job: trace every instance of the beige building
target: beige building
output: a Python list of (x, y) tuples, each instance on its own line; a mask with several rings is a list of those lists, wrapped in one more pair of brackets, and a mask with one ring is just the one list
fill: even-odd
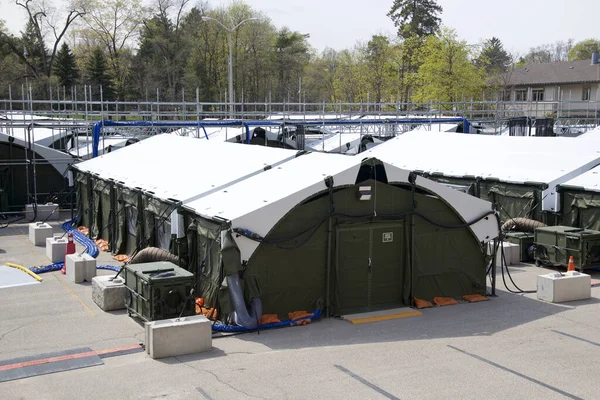
[(502, 97), (505, 102), (512, 102), (511, 107), (516, 111), (520, 110), (527, 115), (540, 117), (551, 114), (561, 116), (586, 117), (593, 118), (599, 115), (600, 95), (600, 64), (598, 60), (598, 53), (594, 53), (591, 60), (537, 64), (532, 64), (509, 71), (502, 79)]

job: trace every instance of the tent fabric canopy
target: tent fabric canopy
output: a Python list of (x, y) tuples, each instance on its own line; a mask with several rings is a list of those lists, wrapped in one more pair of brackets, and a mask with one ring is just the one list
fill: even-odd
[[(235, 232), (233, 236), (243, 268), (244, 294), (247, 302), (260, 294), (265, 313), (275, 313), (284, 318), (290, 311), (311, 309), (323, 299), (332, 312), (356, 308), (369, 308), (410, 303), (413, 293), (420, 293), (425, 298), (441, 295), (459, 297), (465, 294), (485, 293), (485, 257), (481, 244), (495, 238), (498, 232), (498, 222), (491, 212), (490, 203), (459, 192), (421, 177), (415, 177), (415, 214), (412, 221), (412, 191), (408, 172), (377, 160), (312, 153), (288, 162), (277, 168), (237, 183), (224, 190), (188, 203), (181, 212), (201, 225), (220, 221), (222, 232)], [(223, 278), (229, 273), (223, 264), (220, 270), (202, 274), (211, 283), (222, 281), (217, 299), (207, 294), (225, 314), (232, 311)], [(368, 201), (359, 201), (357, 193), (366, 186), (372, 195)], [(201, 251), (194, 255), (199, 266), (207, 255)], [(457, 229), (450, 229), (483, 217), (480, 222)], [(373, 260), (373, 272), (367, 272), (369, 260)], [(187, 232), (195, 235), (199, 229), (195, 226)], [(410, 253), (415, 263), (411, 268)]]
[[(361, 155), (370, 156), (405, 169), (418, 171), (433, 180), (440, 181), (450, 178), (461, 178), (473, 184), (478, 180), (511, 184), (534, 189), (536, 193), (535, 198), (541, 202), (534, 211), (538, 214), (559, 212), (560, 204), (556, 186), (600, 164), (600, 154), (597, 140), (578, 138), (492, 136), (431, 132), (408, 132), (370, 150)], [(508, 197), (501, 202), (512, 202), (511, 196), (506, 196), (496, 193), (497, 197)], [(488, 200), (488, 192), (482, 191), (477, 195), (484, 199)]]
[[(110, 241), (113, 252), (131, 254), (141, 247), (155, 246), (170, 250), (171, 230), (171, 214), (177, 205), (206, 195), (296, 157), (299, 153), (292, 151), (266, 148), (258, 146), (244, 146), (214, 141), (203, 141), (193, 138), (165, 134), (152, 137), (122, 149), (75, 165), (80, 217), (79, 224), (90, 226), (92, 238), (101, 237)], [(91, 220), (86, 210), (86, 203), (92, 207)], [(90, 194), (87, 187), (94, 187)], [(222, 163), (225, 154), (227, 162)]]
[(573, 179), (566, 182), (560, 186), (562, 205), (562, 224), (585, 229), (600, 230), (600, 165), (591, 170), (584, 173)]
[(187, 259), (187, 268), (197, 276), (197, 292), (209, 307), (217, 306), (225, 317), (234, 310), (226, 279), (239, 273), (246, 303), (260, 296), (265, 312), (276, 313), (282, 317), (293, 311), (310, 309), (323, 302), (330, 312), (356, 308), (372, 308), (410, 303), (413, 296), (430, 299), (436, 296), (459, 297), (466, 294), (485, 293), (485, 243), (498, 237), (498, 223), (489, 203), (376, 159), (312, 153), (299, 156), (296, 151), (206, 141), (199, 147), (196, 139), (163, 134), (75, 166), (81, 200), (88, 191), (93, 208), (91, 218), (98, 221), (96, 229), (100, 233), (106, 220), (114, 220), (115, 252), (131, 254), (142, 247), (159, 244), (166, 232), (158, 226), (176, 222), (186, 227), (184, 240), (178, 241), (179, 255)]

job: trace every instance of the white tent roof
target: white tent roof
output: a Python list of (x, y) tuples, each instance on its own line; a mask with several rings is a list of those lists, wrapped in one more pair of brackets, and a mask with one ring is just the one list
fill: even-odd
[(203, 141), (198, 139), (165, 134), (152, 137), (114, 152), (77, 164), (77, 170), (95, 174), (104, 179), (111, 179), (122, 182), (125, 186), (151, 192), (157, 197), (163, 199), (174, 199), (185, 202), (262, 171), (268, 166), (275, 166), (296, 156), (296, 151), (213, 141)]
[(600, 192), (600, 165), (560, 185), (562, 187), (571, 187), (587, 191), (596, 192)]
[(246, 132), (244, 127), (235, 126), (229, 127), (208, 126), (203, 129), (200, 127), (185, 127), (175, 130), (170, 133), (172, 135), (194, 137), (200, 139), (206, 139), (208, 135), (208, 140), (227, 141), (234, 141), (237, 136), (241, 135), (244, 141), (246, 138)]
[[(75, 161), (75, 159), (66, 153), (41, 145), (37, 143), (33, 143), (33, 148), (38, 155), (37, 159), (37, 163), (50, 163), (61, 175), (65, 176), (69, 165)], [(29, 143), (13, 136), (14, 143), (25, 148), (29, 148)], [(8, 142), (11, 137), (3, 133), (0, 133), (0, 142)]]
[(543, 192), (543, 210), (559, 211), (560, 203), (556, 194), (556, 186), (600, 164), (600, 142), (592, 140), (552, 137), (520, 137), (477, 135), (429, 132), (408, 132), (370, 150), (360, 154), (360, 157), (372, 156), (403, 169), (435, 173), (453, 177), (479, 177), (487, 179), (497, 179), (503, 182), (522, 184), (529, 182), (548, 184), (549, 188)]
[[(231, 221), (233, 228), (244, 228), (264, 236), (294, 207), (311, 196), (327, 189), (325, 182), (326, 176), (333, 176), (335, 186), (354, 185), (361, 163), (361, 158), (338, 155), (330, 155), (319, 153), (311, 153), (289, 161), (261, 174), (241, 181), (222, 190), (188, 203), (186, 208), (206, 217), (218, 217)], [(491, 203), (470, 196), (424, 178), (418, 176), (416, 184), (432, 191), (448, 202), (469, 223), (491, 210)], [(498, 229), (495, 217), (475, 223), (471, 228), (479, 241), (486, 241), (496, 237)], [(389, 165), (385, 165), (388, 182), (408, 182), (408, 172)], [(235, 238), (241, 251), (243, 259), (248, 259), (259, 244), (244, 237)]]
[(361, 133), (335, 133), (324, 136), (326, 138), (312, 141), (305, 146), (311, 150), (334, 153), (346, 153), (350, 149), (357, 145), (360, 141), (361, 137)]
[(584, 139), (588, 139), (592, 138), (596, 139), (600, 139), (600, 126), (597, 127), (582, 134), (578, 136), (577, 137), (577, 138)]

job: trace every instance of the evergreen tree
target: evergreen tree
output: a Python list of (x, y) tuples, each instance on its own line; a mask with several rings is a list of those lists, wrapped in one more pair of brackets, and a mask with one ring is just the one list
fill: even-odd
[(25, 30), (21, 34), (20, 43), (22, 47), (23, 55), (32, 74), (37, 77), (44, 74), (45, 65), (44, 64), (48, 52), (44, 43), (39, 40), (36, 34), (35, 25), (30, 19), (26, 25)]
[(108, 64), (102, 48), (96, 47), (92, 52), (86, 66), (88, 82), (92, 87), (92, 93), (96, 100), (100, 100), (100, 85), (102, 88), (103, 100), (113, 101), (114, 97), (114, 90), (113, 90), (111, 78), (108, 73)]
[(404, 39), (415, 37), (424, 37), (436, 33), (439, 29), (441, 21), (439, 15), (443, 10), (441, 6), (434, 0), (395, 0), (387, 16), (391, 18), (398, 29), (398, 35)]
[(76, 64), (76, 60), (74, 55), (67, 44), (63, 43), (57, 54), (54, 64), (54, 73), (58, 78), (61, 86), (64, 86), (68, 88), (74, 86), (79, 76), (79, 72)]
[(477, 61), (478, 65), (485, 67), (486, 71), (489, 75), (493, 75), (505, 72), (511, 64), (512, 58), (504, 48), (502, 42), (497, 37), (493, 37), (486, 41), (482, 51)]

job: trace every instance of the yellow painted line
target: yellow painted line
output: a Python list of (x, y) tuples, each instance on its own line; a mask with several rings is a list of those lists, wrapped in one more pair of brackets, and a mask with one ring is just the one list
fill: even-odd
[(20, 265), (15, 264), (7, 262), (6, 261), (5, 265), (18, 269), (26, 273), (31, 276), (39, 282), (41, 282), (44, 280), (40, 276), (34, 273), (30, 270)]
[(59, 276), (58, 274), (53, 274), (53, 275), (64, 287), (69, 294), (78, 301), (87, 312), (93, 317), (97, 316), (96, 315), (79, 297)]
[(416, 316), (420, 316), (423, 314), (419, 311), (412, 311), (408, 312), (393, 314), (379, 316), (362, 318), (358, 318), (347, 320), (353, 324), (359, 324), (375, 322), (390, 320), (397, 319), (406, 318)]

